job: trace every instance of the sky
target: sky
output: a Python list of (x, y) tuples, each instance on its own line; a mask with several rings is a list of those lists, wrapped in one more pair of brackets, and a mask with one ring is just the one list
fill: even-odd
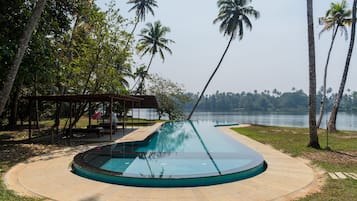
[[(251, 5), (260, 12), (260, 18), (256, 20), (251, 19), (254, 28), (250, 31), (246, 29), (242, 40), (237, 39), (233, 41), (223, 62), (208, 88), (206, 93), (211, 94), (217, 91), (224, 92), (247, 92), (277, 89), (282, 92), (291, 91), (293, 87), (308, 92), (308, 53), (306, 7), (306, 0), (253, 0)], [(219, 24), (213, 24), (213, 20), (218, 16), (217, 0), (157, 0), (159, 8), (154, 8), (155, 16), (148, 15), (145, 22), (138, 25), (135, 34), (138, 35), (147, 22), (152, 22), (160, 20), (163, 25), (170, 27), (171, 31), (166, 37), (176, 42), (170, 45), (173, 55), (166, 53), (164, 62), (156, 55), (149, 73), (157, 73), (162, 77), (183, 85), (186, 91), (196, 93), (201, 91), (218, 62), (230, 38), (219, 32)], [(338, 1), (314, 0), (314, 7), (316, 54), (317, 88), (321, 88), (323, 81), (323, 71), (332, 35), (332, 32), (325, 32), (319, 38), (319, 33), (324, 27), (318, 24), (318, 17), (324, 16), (331, 3)], [(333, 87), (333, 92), (337, 92), (341, 79), (349, 43), (342, 35), (338, 34), (331, 58), (328, 73), (328, 87)], [(357, 92), (357, 79), (353, 79), (357, 73), (357, 50), (355, 50), (352, 58), (346, 88)], [(133, 20), (134, 12), (128, 12), (131, 6), (127, 4), (125, 0), (118, 0), (116, 2), (122, 16)], [(149, 62), (150, 56), (138, 57), (137, 55), (134, 59), (138, 66)], [(97, 5), (104, 10), (109, 0), (96, 0)], [(352, 8), (352, 0), (347, 0), (348, 6)], [(129, 27), (129, 33), (133, 27)]]

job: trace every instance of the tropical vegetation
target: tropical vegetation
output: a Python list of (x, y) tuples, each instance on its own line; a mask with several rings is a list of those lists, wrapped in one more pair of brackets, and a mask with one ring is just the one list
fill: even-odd
[(153, 7), (158, 7), (156, 0), (130, 0), (126, 3), (130, 4), (134, 4), (133, 5), (129, 10), (129, 12), (135, 10), (136, 18), (134, 24), (134, 26), (132, 30), (129, 38), (126, 44), (124, 49), (127, 49), (130, 41), (131, 41), (135, 31), (139, 22), (141, 22), (145, 21), (146, 17), (147, 14), (150, 13), (154, 16), (154, 12)]
[(330, 8), (326, 13), (325, 17), (319, 19), (320, 24), (324, 25), (323, 29), (321, 30), (320, 35), (325, 32), (331, 30), (332, 30), (333, 33), (331, 42), (327, 57), (325, 66), (324, 70), (323, 87), (323, 97), (321, 98), (320, 113), (319, 118), (317, 122), (317, 128), (319, 128), (325, 111), (325, 107), (327, 84), (327, 72), (331, 54), (338, 30), (341, 30), (342, 34), (345, 35), (346, 40), (347, 38), (347, 30), (346, 26), (349, 26), (351, 23), (351, 10), (348, 9), (346, 0), (342, 0), (342, 2), (340, 3), (331, 3)]
[[(238, 93), (230, 92), (217, 92), (213, 94), (205, 95), (197, 108), (197, 111), (204, 112), (245, 112), (250, 113), (254, 112), (271, 113), (308, 114), (308, 95), (302, 90), (294, 90), (286, 92), (281, 92), (276, 89), (272, 90), (264, 90), (259, 93), (256, 89), (252, 92), (242, 92)], [(341, 101), (340, 112), (343, 112), (357, 114), (357, 92), (353, 91), (349, 91), (349, 93), (344, 95)], [(334, 97), (337, 95), (330, 87), (327, 91), (325, 112), (327, 111), (331, 111), (334, 101)], [(197, 100), (199, 94), (187, 93), (191, 100), (184, 105), (184, 109), (187, 113), (192, 109), (194, 102), (193, 100)], [(323, 89), (321, 88), (316, 95), (317, 99), (320, 100), (323, 96)], [(317, 107), (321, 103), (317, 100)]]
[(328, 124), (328, 129), (333, 132), (337, 131), (336, 127), (336, 123), (338, 111), (340, 106), (341, 100), (343, 96), (344, 90), (346, 83), (350, 64), (352, 56), (352, 54), (354, 46), (356, 31), (356, 20), (357, 4), (357, 0), (353, 0), (352, 13), (352, 24), (351, 31), (350, 42), (346, 58), (343, 74), (341, 79), (340, 86), (338, 91), (338, 95), (336, 97), (335, 102), (333, 106)]
[[(145, 71), (146, 74), (147, 74), (151, 66), (153, 60), (156, 54), (159, 54), (163, 62), (165, 59), (164, 51), (166, 51), (171, 54), (173, 54), (172, 53), (171, 49), (167, 46), (171, 43), (174, 43), (174, 41), (170, 39), (165, 38), (166, 34), (170, 32), (171, 31), (169, 27), (163, 26), (160, 21), (157, 21), (153, 23), (147, 23), (145, 28), (141, 29), (141, 34), (138, 36), (142, 37), (139, 39), (137, 49), (141, 56), (142, 57), (148, 53), (150, 53), (151, 54), (149, 62)], [(142, 77), (140, 81), (138, 80), (139, 84), (137, 89), (135, 93), (138, 94), (144, 94), (144, 90), (143, 89), (146, 75), (142, 76)]]

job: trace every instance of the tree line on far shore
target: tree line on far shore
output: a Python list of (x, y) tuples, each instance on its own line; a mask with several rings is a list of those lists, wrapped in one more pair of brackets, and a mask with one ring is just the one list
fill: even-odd
[[(243, 92), (239, 93), (227, 92), (217, 92), (213, 94), (207, 95), (203, 98), (196, 111), (225, 112), (271, 112), (294, 113), (308, 113), (308, 95), (302, 90), (297, 90), (293, 89), (289, 92), (281, 92), (276, 89), (272, 90), (265, 90), (261, 92), (254, 90), (254, 92)], [(357, 91), (352, 91), (348, 90), (349, 92), (343, 96), (340, 108), (341, 112), (357, 113)], [(332, 109), (335, 97), (338, 94), (333, 92), (331, 88), (327, 92), (327, 101), (325, 110), (329, 112)], [(189, 101), (184, 106), (184, 111), (189, 111), (192, 107), (194, 101)], [(199, 94), (188, 93), (187, 95), (192, 100), (196, 100), (198, 95)], [(317, 100), (321, 100), (323, 93), (322, 89), (317, 92)], [(317, 108), (319, 108), (321, 102), (317, 102)]]

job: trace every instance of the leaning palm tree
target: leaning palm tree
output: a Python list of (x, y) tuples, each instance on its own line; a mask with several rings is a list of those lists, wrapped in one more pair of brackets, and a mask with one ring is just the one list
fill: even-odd
[[(148, 53), (150, 53), (151, 57), (148, 65), (146, 71), (146, 75), (150, 68), (154, 57), (158, 52), (163, 61), (165, 60), (164, 51), (166, 51), (172, 54), (172, 50), (167, 45), (174, 42), (173, 40), (165, 38), (166, 34), (170, 32), (170, 28), (162, 25), (160, 21), (157, 21), (153, 23), (155, 24), (149, 23), (146, 24), (147, 27), (141, 30), (141, 34), (139, 35), (141, 38), (138, 42), (138, 51), (141, 55), (141, 57), (142, 57)], [(143, 76), (139, 85), (139, 87), (144, 85), (143, 84), (144, 80), (146, 76)], [(139, 91), (135, 92), (139, 94)]]
[(313, 12), (313, 0), (307, 0), (307, 14), (308, 36), (308, 44), (309, 66), (309, 140), (308, 147), (317, 148), (315, 149), (320, 149), (320, 148), (317, 131), (316, 122), (316, 74), (315, 43), (314, 33)]
[(346, 26), (351, 24), (351, 10), (348, 9), (346, 0), (342, 0), (342, 2), (340, 3), (331, 3), (330, 8), (326, 13), (325, 17), (319, 19), (320, 23), (321, 24), (325, 27), (321, 30), (320, 35), (325, 32), (330, 30), (334, 31), (333, 32), (332, 38), (325, 65), (324, 73), (323, 88), (323, 95), (321, 101), (319, 118), (317, 122), (317, 128), (319, 128), (323, 117), (326, 99), (327, 77), (327, 71), (330, 58), (332, 50), (338, 30), (341, 30), (342, 34), (344, 34), (346, 39), (347, 39), (347, 30)]
[(157, 4), (156, 0), (130, 0), (126, 3), (130, 4), (134, 4), (134, 6), (128, 10), (130, 11), (135, 10), (136, 16), (135, 23), (124, 49), (125, 50), (127, 49), (129, 42), (130, 42), (133, 35), (139, 22), (141, 21), (145, 21), (146, 14), (150, 13), (154, 16), (153, 6), (154, 7), (158, 7)]
[(342, 98), (345, 86), (347, 79), (348, 72), (351, 59), (354, 45), (356, 29), (356, 15), (357, 7), (356, 9), (357, 4), (357, 0), (353, 0), (352, 15), (352, 21), (351, 34), (349, 47), (346, 60), (343, 74), (339, 89), (338, 94), (337, 96), (331, 112), (330, 118), (328, 124), (328, 129), (332, 132), (336, 132), (336, 123), (337, 115), (340, 104), (340, 102)]
[(46, 2), (46, 0), (38, 0), (35, 7), (32, 12), (31, 16), (27, 22), (21, 37), (18, 42), (18, 46), (17, 51), (14, 57), (12, 65), (9, 67), (9, 71), (6, 79), (4, 80), (3, 85), (0, 91), (0, 115), (1, 115), (4, 109), (7, 102), (15, 80), (21, 63), (27, 49), (33, 32), (38, 24), (38, 23), (45, 8)]
[(190, 120), (192, 116), (204, 94), (208, 86), (215, 74), (219, 68), (229, 48), (232, 41), (238, 36), (241, 41), (243, 38), (244, 30), (244, 26), (250, 30), (252, 29), (252, 25), (249, 17), (254, 17), (256, 20), (260, 16), (259, 12), (255, 10), (252, 6), (247, 6), (252, 0), (218, 0), (217, 4), (219, 9), (218, 17), (213, 21), (214, 23), (221, 22), (220, 27), (220, 31), (223, 32), (224, 36), (226, 35), (230, 37), (228, 44), (221, 58), (216, 67), (205, 86), (201, 93), (192, 110), (187, 119)]

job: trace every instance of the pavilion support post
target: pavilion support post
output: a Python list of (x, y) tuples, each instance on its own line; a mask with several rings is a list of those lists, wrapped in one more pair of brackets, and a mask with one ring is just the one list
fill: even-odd
[(72, 138), (72, 102), (70, 102), (70, 104), (69, 108), (70, 106), (69, 110), (70, 114), (69, 115), (69, 137)]
[[(56, 116), (55, 118), (59, 120), (59, 123), (57, 124), (56, 125), (56, 129), (55, 127), (56, 131), (56, 135), (58, 138), (59, 134), (59, 130), (60, 120), (60, 112), (59, 110), (60, 106), (59, 102), (56, 102), (56, 109), (57, 113), (56, 111)], [(51, 136), (51, 140), (53, 144), (54, 141), (54, 134), (52, 131)]]
[(29, 113), (29, 126), (28, 124), (29, 131), (28, 136), (28, 140), (31, 140), (32, 136), (32, 113), (31, 115), (32, 111), (32, 101), (33, 100), (29, 99), (29, 105), (28, 109)]
[(132, 130), (134, 127), (134, 101), (132, 101)]
[(91, 128), (91, 116), (92, 112), (91, 107), (91, 103), (89, 100), (88, 113), (88, 128)]
[(123, 131), (123, 135), (125, 133), (125, 129), (126, 125), (125, 126), (126, 122), (127, 113), (126, 108), (126, 101), (124, 101), (124, 114), (122, 127)]
[(113, 105), (113, 99), (111, 96), (110, 101), (109, 109), (110, 113), (109, 118), (110, 116), (110, 127), (109, 125), (110, 129), (110, 141), (112, 141), (112, 132), (113, 128), (112, 130), (113, 124), (113, 120), (112, 116), (113, 108), (112, 109)]

